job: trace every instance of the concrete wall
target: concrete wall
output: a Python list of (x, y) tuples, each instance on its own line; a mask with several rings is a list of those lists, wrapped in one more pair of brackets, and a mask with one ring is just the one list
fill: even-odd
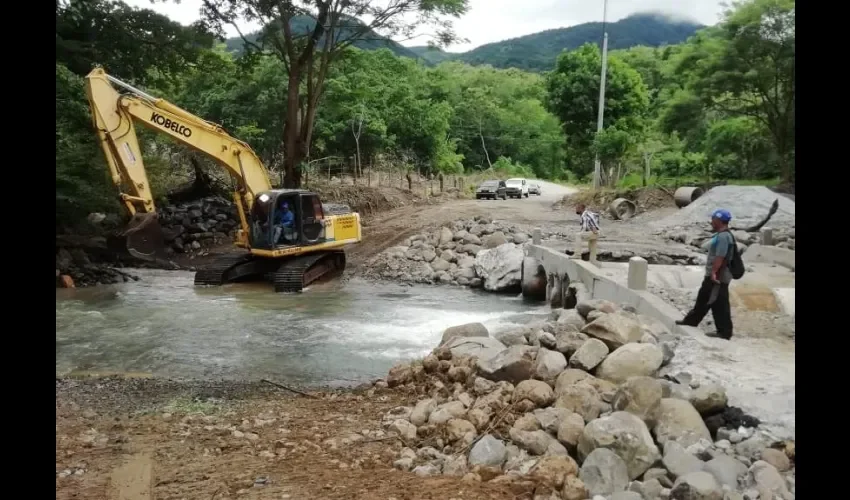
[(615, 303), (632, 305), (640, 314), (652, 317), (660, 321), (672, 331), (688, 334), (701, 333), (698, 328), (675, 326), (675, 321), (682, 318), (682, 313), (659, 297), (645, 290), (632, 290), (604, 275), (599, 268), (589, 262), (573, 259), (557, 250), (532, 244), (527, 246), (523, 272), (524, 276), (534, 275), (540, 266), (544, 269), (550, 283), (546, 298), (552, 303), (559, 300), (552, 301), (551, 293), (564, 292), (568, 283), (577, 281), (582, 283), (593, 298), (608, 300)]

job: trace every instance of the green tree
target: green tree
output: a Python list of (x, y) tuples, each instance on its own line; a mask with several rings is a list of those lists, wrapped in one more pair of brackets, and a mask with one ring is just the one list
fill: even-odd
[(766, 160), (770, 158), (770, 142), (761, 123), (749, 117), (735, 117), (710, 123), (706, 135), (706, 150), (709, 160), (712, 164), (713, 174), (723, 177), (751, 178), (764, 176), (764, 167)]
[[(255, 43), (243, 38), (249, 48), (273, 54), (283, 62), (288, 74), (286, 108), (283, 133), (285, 186), (291, 188), (299, 187), (301, 183), (300, 164), (309, 153), (319, 105), (325, 90), (325, 82), (329, 69), (346, 49), (355, 42), (380, 31), (390, 36), (409, 35), (422, 24), (436, 26), (438, 41), (445, 43), (456, 39), (451, 25), (444, 17), (457, 17), (467, 11), (467, 0), (396, 0), (385, 5), (366, 0), (203, 0), (205, 18), (220, 30), (226, 24), (236, 27), (240, 20), (253, 21), (265, 27)], [(293, 24), (294, 19), (302, 22), (306, 17), (308, 22), (298, 30)], [(356, 18), (371, 18), (369, 23), (357, 23)]]
[(214, 36), (199, 23), (186, 27), (149, 9), (137, 9), (115, 0), (56, 0), (56, 60), (78, 75), (85, 75), (97, 64), (101, 65), (108, 71), (123, 79), (140, 83), (147, 81), (150, 69), (155, 68), (161, 73), (173, 72), (196, 60), (201, 50), (212, 45)]
[[(597, 47), (591, 44), (586, 44), (574, 51), (566, 52), (559, 56), (555, 70), (547, 76), (548, 108), (561, 119), (571, 157), (569, 168), (581, 176), (591, 171), (591, 154), (596, 131), (598, 98), (600, 85), (601, 55)], [(639, 73), (615, 56), (610, 56), (608, 62), (608, 73), (606, 79), (605, 123), (627, 133), (634, 133), (643, 129), (649, 105), (649, 98), (646, 86)]]
[(115, 207), (114, 194), (110, 192), (109, 176), (91, 121), (91, 117), (86, 101), (83, 80), (65, 67), (57, 63), (56, 71), (56, 225), (72, 223), (84, 217), (90, 212)]
[(591, 149), (599, 158), (601, 163), (609, 168), (617, 164), (619, 173), (619, 164), (633, 151), (637, 144), (636, 136), (626, 131), (618, 129), (615, 125), (604, 129), (595, 135)]
[(564, 136), (557, 117), (547, 111), (543, 103), (545, 96), (544, 79), (539, 76), (514, 69), (500, 70), (489, 67), (474, 67), (461, 63), (452, 62), (442, 64), (427, 73), (431, 99), (448, 102), (454, 110), (451, 125), (451, 135), (458, 139), (458, 151), (464, 155), (467, 168), (489, 168), (499, 156), (508, 157), (533, 169), (535, 175), (541, 177), (560, 176), (564, 155)]
[(736, 2), (728, 12), (720, 31), (724, 44), (717, 54), (699, 68), (698, 74), (701, 78), (695, 85), (697, 92), (708, 106), (730, 116), (748, 116), (761, 123), (769, 133), (779, 161), (781, 179), (790, 183), (794, 169), (792, 154), (795, 144), (795, 0), (750, 0), (745, 2)]

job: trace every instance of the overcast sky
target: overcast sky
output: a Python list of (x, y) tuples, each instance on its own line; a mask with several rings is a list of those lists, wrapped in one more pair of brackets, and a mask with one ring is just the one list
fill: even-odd
[[(453, 45), (448, 50), (455, 52), (466, 51), (481, 45), (551, 29), (571, 26), (582, 23), (603, 20), (603, 0), (470, 0), (470, 11), (462, 18), (455, 21), (455, 28), (460, 37), (467, 39), (469, 43)], [(661, 12), (706, 24), (715, 24), (719, 19), (722, 0), (609, 0), (608, 20), (615, 21), (635, 13), (652, 11)], [(130, 5), (153, 9), (183, 24), (188, 24), (198, 19), (202, 0), (183, 0), (178, 4), (172, 2), (151, 4), (149, 0), (123, 0)], [(427, 37), (403, 42), (404, 46), (427, 44)], [(258, 26), (244, 25), (239, 27), (245, 32), (256, 30)], [(230, 28), (229, 35), (236, 36), (236, 31)]]

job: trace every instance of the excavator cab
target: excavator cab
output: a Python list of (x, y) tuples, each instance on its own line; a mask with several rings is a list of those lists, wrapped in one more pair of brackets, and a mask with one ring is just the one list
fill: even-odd
[(288, 247), (310, 246), (325, 241), (324, 214), (320, 199), (315, 193), (299, 190), (274, 190), (260, 193), (255, 197), (251, 212), (251, 248), (270, 250)]

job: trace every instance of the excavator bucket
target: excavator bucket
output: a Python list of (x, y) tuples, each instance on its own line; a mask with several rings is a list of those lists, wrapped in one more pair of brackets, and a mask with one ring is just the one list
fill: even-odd
[(108, 245), (113, 249), (128, 253), (139, 260), (154, 261), (165, 257), (165, 241), (161, 226), (160, 227), (156, 213), (136, 213), (130, 221), (124, 231), (112, 238)]

